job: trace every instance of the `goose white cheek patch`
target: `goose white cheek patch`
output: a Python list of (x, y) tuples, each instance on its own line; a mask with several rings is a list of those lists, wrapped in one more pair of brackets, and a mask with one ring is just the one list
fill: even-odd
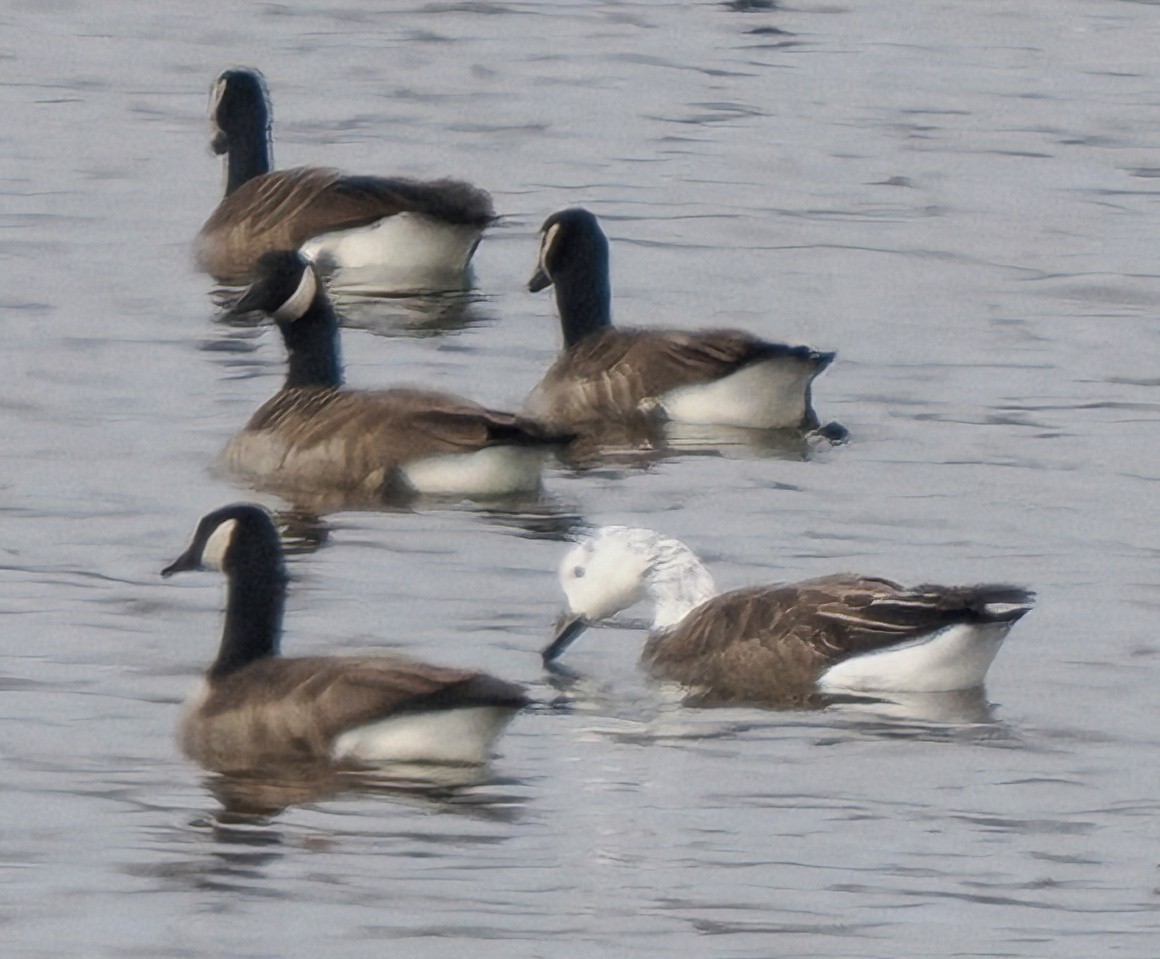
[(231, 542), (237, 523), (236, 519), (229, 519), (218, 525), (207, 539), (202, 551), (202, 565), (222, 572), (224, 558)]
[(317, 290), (317, 281), (314, 269), (308, 266), (305, 270), (298, 286), (294, 293), (279, 307), (272, 313), (275, 320), (286, 322), (292, 322), (302, 317), (309, 308), (315, 297)]
[(215, 83), (211, 90), (211, 94), (209, 108), (209, 115), (217, 127), (216, 114), (224, 93), (227, 81), (223, 78), (219, 78)]
[(542, 241), (539, 262), (540, 268), (547, 277), (551, 278), (551, 273), (548, 268), (547, 263), (548, 255), (559, 232), (561, 224), (555, 223), (545, 233)]

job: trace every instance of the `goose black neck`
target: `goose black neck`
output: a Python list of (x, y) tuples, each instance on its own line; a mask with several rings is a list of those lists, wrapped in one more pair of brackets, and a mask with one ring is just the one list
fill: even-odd
[(269, 134), (264, 121), (260, 120), (252, 128), (242, 132), (234, 132), (230, 134), (227, 158), (227, 176), (226, 191), (227, 196), (243, 184), (254, 177), (268, 173), (272, 168)]
[(234, 569), (229, 575), (225, 620), (219, 654), (209, 672), (210, 679), (219, 679), (257, 660), (278, 655), (287, 579), (280, 556), (265, 557), (262, 562)]
[(332, 307), (321, 289), (306, 313), (296, 320), (279, 320), (278, 324), (289, 355), (288, 373), (284, 388), (319, 387), (340, 387), (343, 382), (338, 336), (338, 324)]
[(611, 326), (611, 294), (607, 263), (605, 258), (602, 270), (599, 264), (593, 264), (593, 269), (581, 271), (571, 271), (553, 277), (557, 306), (561, 321), (565, 350), (596, 331)]

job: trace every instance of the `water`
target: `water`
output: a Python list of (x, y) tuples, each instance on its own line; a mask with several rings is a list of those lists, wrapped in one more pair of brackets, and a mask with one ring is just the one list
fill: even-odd
[[(806, 4), (634, 3), (360, 4), (82, 3), (7, 3), (0, 38), (3, 475), (2, 856), (4, 955), (134, 957), (483, 956), (1154, 957), (1160, 924), (1157, 775), (1160, 653), (1154, 520), (1160, 472), (1156, 264), (1157, 7), (1128, 1)], [(273, 90), (277, 163), (322, 162), (361, 172), (462, 176), (490, 188), (505, 218), (476, 255), (477, 299), (363, 308), (343, 340), (352, 385), (419, 382), (512, 408), (549, 363), (558, 339), (550, 298), (524, 293), (543, 216), (577, 202), (598, 213), (613, 243), (615, 314), (625, 323), (740, 326), (841, 354), (814, 391), (819, 415), (851, 429), (849, 445), (776, 458), (736, 445), (703, 455), (547, 475), (548, 500), (525, 514), (467, 508), (345, 513), (302, 525), (286, 631), (289, 653), (341, 653), (389, 645), (440, 662), (482, 666), (573, 705), (518, 717), (486, 782), (437, 795), (320, 783), (255, 804), (298, 800), (280, 813), (254, 817), (176, 752), (171, 737), (179, 702), (214, 652), (221, 585), (209, 575), (163, 584), (156, 573), (179, 553), (202, 512), (245, 495), (204, 471), (218, 449), (279, 383), (283, 354), (272, 332), (217, 323), (208, 280), (191, 272), (188, 245), (221, 189), (204, 112), (212, 77), (235, 62), (263, 67)], [(689, 541), (725, 587), (850, 569), (921, 581), (1012, 580), (1038, 589), (1040, 606), (1016, 628), (992, 669), (985, 700), (914, 703), (894, 714), (847, 708), (818, 713), (681, 710), (635, 671), (638, 632), (596, 630), (568, 655), (575, 682), (547, 678), (537, 658), (556, 610), (560, 532), (579, 520), (650, 525)]]

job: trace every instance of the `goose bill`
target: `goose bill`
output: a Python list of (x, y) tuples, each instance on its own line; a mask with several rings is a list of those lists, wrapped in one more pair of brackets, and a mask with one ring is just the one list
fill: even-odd
[(161, 571), (161, 577), (168, 578), (177, 572), (194, 571), (204, 569), (200, 559), (200, 550), (192, 546), (188, 549), (171, 564)]
[(534, 293), (539, 292), (552, 285), (552, 280), (544, 269), (542, 265), (539, 265), (528, 282), (528, 291)]
[(263, 308), (263, 304), (267, 302), (268, 296), (264, 282), (260, 280), (247, 288), (239, 300), (228, 312), (227, 316), (237, 317)]
[(579, 636), (591, 623), (585, 616), (565, 612), (556, 621), (553, 640), (542, 652), (542, 658), (545, 665), (557, 659)]

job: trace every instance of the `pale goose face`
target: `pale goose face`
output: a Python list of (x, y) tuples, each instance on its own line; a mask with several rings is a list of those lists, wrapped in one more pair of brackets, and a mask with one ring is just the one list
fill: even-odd
[(570, 550), (559, 568), (559, 577), (568, 606), (557, 622), (553, 641), (542, 653), (545, 663), (555, 660), (589, 624), (605, 619), (633, 605), (644, 597), (645, 582), (652, 568), (654, 534), (649, 531), (615, 527), (605, 527)]

